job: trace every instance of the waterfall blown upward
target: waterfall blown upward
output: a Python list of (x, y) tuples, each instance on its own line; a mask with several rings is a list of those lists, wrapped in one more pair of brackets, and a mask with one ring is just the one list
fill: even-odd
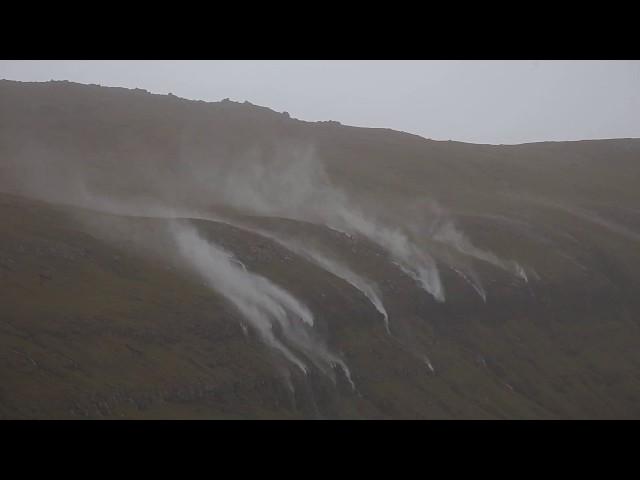
[(322, 163), (311, 149), (283, 148), (268, 167), (258, 162), (241, 169), (230, 169), (221, 174), (205, 176), (211, 183), (210, 192), (223, 204), (251, 214), (286, 218), (314, 223), (351, 235), (359, 235), (366, 238), (386, 251), (397, 265), (438, 301), (444, 301), (445, 294), (435, 260), (425, 249), (414, 243), (402, 229), (385, 225), (370, 211), (364, 211), (359, 203), (348, 196), (345, 191), (335, 185), (327, 174)]
[(221, 220), (217, 220), (252, 232), (268, 238), (274, 241), (289, 250), (303, 257), (323, 269), (348, 283), (365, 296), (382, 316), (387, 333), (390, 333), (389, 321), (389, 317), (381, 299), (379, 291), (375, 283), (367, 279), (356, 273), (345, 264), (336, 258), (318, 250), (298, 239), (247, 225), (241, 222), (235, 222), (228, 219)]
[[(219, 174), (205, 176), (211, 183), (210, 194), (223, 204), (252, 215), (279, 217), (314, 223), (351, 236), (358, 235), (382, 248), (399, 268), (437, 301), (444, 302), (446, 297), (436, 258), (428, 245), (442, 244), (467, 257), (491, 264), (526, 280), (524, 269), (515, 262), (502, 260), (493, 253), (475, 247), (447, 213), (433, 201), (418, 203), (423, 207), (418, 211), (403, 211), (393, 224), (383, 221), (375, 205), (367, 205), (338, 186), (326, 172), (322, 162), (311, 149), (281, 148), (275, 158), (266, 163), (254, 162), (241, 168), (231, 168)], [(315, 262), (354, 285), (373, 302), (382, 315), (386, 317), (374, 288), (370, 288), (350, 275), (341, 275), (332, 260), (307, 252), (307, 256), (315, 256)], [(487, 295), (476, 273), (469, 267), (463, 272), (459, 267), (455, 270), (485, 299)]]
[(171, 226), (171, 232), (180, 254), (192, 269), (208, 282), (208, 285), (232, 303), (258, 333), (265, 343), (279, 352), (304, 373), (308, 373), (306, 358), (324, 373), (333, 378), (333, 368), (338, 366), (352, 385), (351, 375), (347, 365), (318, 338), (313, 330), (314, 318), (308, 308), (286, 291), (264, 277), (249, 271), (231, 254), (220, 247), (206, 240), (191, 226), (182, 222), (174, 222)]

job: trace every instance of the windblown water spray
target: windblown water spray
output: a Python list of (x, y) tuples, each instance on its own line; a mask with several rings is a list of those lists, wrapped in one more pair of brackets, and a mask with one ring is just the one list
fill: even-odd
[[(208, 282), (210, 286), (230, 301), (243, 315), (269, 346), (282, 353), (284, 357), (306, 374), (309, 369), (299, 351), (320, 370), (331, 378), (334, 366), (340, 367), (352, 387), (351, 373), (344, 361), (329, 350), (313, 331), (314, 319), (309, 309), (287, 292), (264, 277), (246, 270), (241, 266), (232, 254), (202, 238), (193, 227), (182, 222), (172, 222), (170, 230), (181, 256), (188, 261), (190, 266)], [(278, 337), (277, 333), (281, 334), (282, 340)]]

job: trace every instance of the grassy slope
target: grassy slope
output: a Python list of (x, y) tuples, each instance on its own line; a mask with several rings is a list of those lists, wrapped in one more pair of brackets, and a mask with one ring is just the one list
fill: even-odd
[[(177, 200), (189, 199), (192, 189), (182, 174), (195, 161), (211, 162), (252, 146), (268, 150), (273, 142), (284, 139), (313, 143), (334, 182), (366, 203), (402, 212), (423, 196), (438, 199), (452, 210), (474, 243), (533, 268), (540, 276), (524, 286), (494, 268), (475, 262), (489, 289), (486, 305), (448, 269), (442, 268), (449, 301), (438, 305), (388, 263), (376, 248), (358, 238), (352, 241), (308, 225), (274, 219), (259, 221), (320, 242), (339, 252), (349, 252), (346, 260), (380, 284), (395, 336), (388, 337), (375, 310), (345, 283), (264, 239), (214, 222), (195, 222), (201, 231), (235, 252), (245, 264), (291, 290), (313, 309), (330, 345), (345, 356), (360, 393), (355, 395), (340, 377), (336, 386), (314, 373), (308, 380), (293, 373), (294, 395), (286, 388), (280, 362), (255, 338), (242, 335), (239, 313), (197, 279), (164, 260), (138, 254), (130, 244), (107, 241), (83, 219), (106, 220), (104, 215), (3, 194), (0, 201), (0, 416), (7, 418), (159, 418), (471, 418), (590, 418), (639, 416), (640, 378), (638, 276), (640, 257), (637, 238), (570, 213), (563, 207), (593, 210), (638, 233), (640, 140), (550, 143), (501, 147), (430, 141), (398, 132), (299, 122), (258, 107), (235, 104), (209, 104), (122, 90), (54, 83), (26, 85), (0, 81), (0, 185), (6, 192), (19, 184), (12, 166), (47, 152), (43, 184), (62, 185), (79, 164), (108, 191), (164, 195), (169, 183)], [(162, 220), (124, 219), (124, 229), (157, 229)], [(423, 361), (425, 353), (436, 370), (432, 373)]]
[[(243, 337), (236, 312), (196, 279), (162, 263), (144, 260), (96, 238), (62, 208), (2, 195), (1, 291), (3, 310), (0, 338), (2, 347), (0, 413), (7, 418), (93, 417), (100, 418), (268, 418), (327, 417), (331, 418), (572, 417), (637, 417), (640, 358), (636, 348), (639, 332), (629, 298), (617, 298), (618, 292), (601, 285), (584, 285), (559, 291), (544, 283), (532, 283), (533, 296), (496, 271), (492, 274), (497, 284), (486, 306), (452, 275), (446, 279), (452, 300), (443, 305), (435, 304), (404, 277), (373, 255), (370, 246), (356, 244), (356, 256), (362, 255), (374, 278), (379, 278), (392, 320), (395, 339), (387, 336), (373, 308), (342, 282), (263, 239), (213, 222), (195, 222), (200, 230), (233, 250), (253, 271), (262, 272), (303, 299), (326, 329), (329, 343), (346, 357), (360, 393), (355, 395), (340, 378), (336, 387), (316, 374), (305, 380), (294, 373), (295, 396), (289, 393), (276, 368), (277, 362), (256, 339)], [(425, 352), (437, 371), (431, 373), (418, 355)], [(130, 219), (133, 224), (160, 220)]]

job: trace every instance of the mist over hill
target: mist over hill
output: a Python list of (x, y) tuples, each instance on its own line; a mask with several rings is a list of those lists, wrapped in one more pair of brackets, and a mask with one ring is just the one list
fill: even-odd
[(638, 418), (640, 412), (639, 287), (640, 239), (640, 139), (621, 139), (497, 146), (435, 141), (392, 130), (350, 127), (334, 122), (305, 122), (261, 106), (227, 101), (207, 103), (131, 90), (61, 82), (31, 83), (0, 81), (0, 280), (3, 312), (0, 316), (0, 417), (10, 418)]

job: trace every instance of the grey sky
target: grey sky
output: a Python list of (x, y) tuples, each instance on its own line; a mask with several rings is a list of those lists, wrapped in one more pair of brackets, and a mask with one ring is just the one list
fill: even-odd
[(640, 137), (640, 61), (134, 61), (0, 61), (0, 78), (28, 81), (66, 80), (104, 85), (143, 88), (155, 93), (172, 93), (184, 98), (215, 101), (228, 97), (233, 100), (250, 102), (290, 113), (292, 117), (308, 120), (336, 120), (349, 125), (392, 128), (436, 139), (449, 139), (478, 143), (517, 143), (550, 140), (568, 140), (602, 138)]

